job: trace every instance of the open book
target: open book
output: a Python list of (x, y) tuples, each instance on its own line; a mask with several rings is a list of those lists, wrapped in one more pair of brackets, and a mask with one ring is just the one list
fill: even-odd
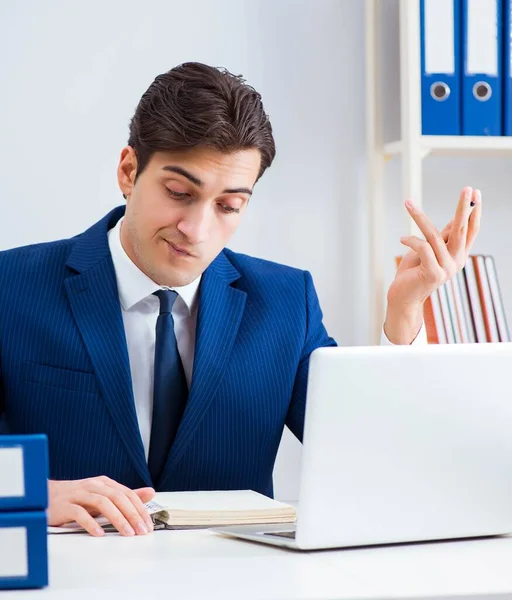
[[(153, 499), (145, 505), (150, 513), (155, 529), (181, 529), (204, 528), (227, 525), (282, 523), (295, 522), (296, 512), (293, 506), (269, 498), (251, 490), (241, 491), (204, 491), (182, 492), (165, 492), (157, 493)], [(60, 527), (48, 527), (48, 533), (82, 533), (86, 531), (76, 522)], [(100, 516), (95, 519), (107, 532), (116, 530), (105, 517)]]

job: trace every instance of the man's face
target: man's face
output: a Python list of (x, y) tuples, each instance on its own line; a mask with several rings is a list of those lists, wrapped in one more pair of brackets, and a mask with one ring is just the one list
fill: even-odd
[(147, 276), (160, 285), (171, 287), (187, 285), (203, 273), (208, 266), (226, 245), (239, 225), (260, 170), (261, 156), (257, 149), (244, 150), (228, 154), (205, 148), (200, 148), (182, 152), (158, 152), (153, 155), (143, 172), (134, 183), (137, 166), (136, 156), (131, 146), (122, 150), (118, 173), (118, 182), (127, 202), (126, 213), (121, 229), (122, 244), (129, 257)]

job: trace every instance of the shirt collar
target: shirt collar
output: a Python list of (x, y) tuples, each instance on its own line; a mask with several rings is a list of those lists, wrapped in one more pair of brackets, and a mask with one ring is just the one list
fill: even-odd
[(120, 234), (123, 217), (117, 223), (108, 233), (108, 241), (116, 275), (120, 301), (124, 310), (129, 310), (136, 304), (151, 295), (156, 291), (163, 288), (175, 290), (186, 306), (190, 316), (195, 308), (201, 276), (186, 286), (168, 288), (157, 284), (136, 266), (127, 254), (122, 245)]

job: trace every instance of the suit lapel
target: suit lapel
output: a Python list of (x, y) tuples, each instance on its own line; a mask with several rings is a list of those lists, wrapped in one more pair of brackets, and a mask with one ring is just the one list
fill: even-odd
[(193, 376), (187, 405), (168, 459), (159, 482), (160, 489), (164, 484), (189, 443), (212, 401), (225, 373), (242, 317), (246, 299), (246, 293), (229, 285), (241, 276), (223, 253), (221, 253), (203, 274), (200, 291), (195, 346)]
[(142, 479), (150, 486), (151, 482), (137, 420), (133, 396), (128, 354), (115, 274), (108, 245), (107, 230), (123, 215), (123, 210), (117, 209), (99, 223), (77, 238), (75, 245), (67, 263), (68, 268), (74, 272), (65, 281), (66, 290), (72, 311), (93, 365), (103, 397), (128, 453)]

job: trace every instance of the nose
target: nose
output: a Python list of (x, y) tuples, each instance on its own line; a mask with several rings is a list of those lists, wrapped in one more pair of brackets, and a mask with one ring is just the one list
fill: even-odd
[(212, 216), (210, 206), (198, 204), (187, 207), (184, 214), (178, 222), (177, 228), (187, 239), (190, 244), (195, 245), (201, 244), (207, 240)]

